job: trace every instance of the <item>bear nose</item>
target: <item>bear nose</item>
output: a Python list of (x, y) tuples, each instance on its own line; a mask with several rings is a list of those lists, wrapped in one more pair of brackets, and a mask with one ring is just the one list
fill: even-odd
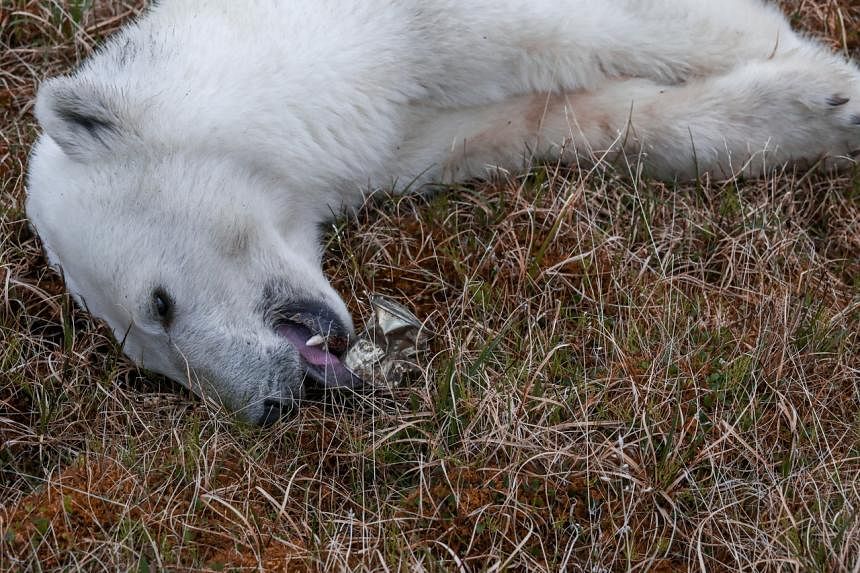
[(298, 408), (296, 402), (292, 400), (284, 400), (266, 399), (264, 402), (264, 409), (263, 413), (258, 421), (258, 426), (269, 426), (273, 424), (283, 417), (291, 416), (297, 413)]

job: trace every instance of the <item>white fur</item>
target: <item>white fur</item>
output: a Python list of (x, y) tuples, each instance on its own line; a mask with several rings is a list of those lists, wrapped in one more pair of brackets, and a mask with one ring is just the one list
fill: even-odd
[[(346, 308), (321, 273), (318, 226), (335, 212), (360, 203), (365, 193), (378, 188), (412, 189), (484, 175), (496, 168), (522, 169), (534, 158), (634, 158), (659, 178), (758, 174), (787, 161), (813, 162), (823, 155), (839, 165), (860, 147), (860, 74), (855, 66), (792, 31), (779, 10), (758, 0), (290, 0), (165, 0), (114, 37), (73, 76), (53, 79), (41, 88), (35, 111), (45, 130), (31, 157), (28, 210), (52, 263), (61, 268), (75, 299), (108, 322), (133, 360), (220, 399), (252, 420), (260, 416), (262, 398), (300, 398), (295, 352), (264, 321), (258, 303), (267, 282), (281, 280), (285, 296), (323, 301), (348, 322)], [(149, 302), (153, 285), (164, 285), (176, 300), (177, 317), (169, 330), (153, 319)]]

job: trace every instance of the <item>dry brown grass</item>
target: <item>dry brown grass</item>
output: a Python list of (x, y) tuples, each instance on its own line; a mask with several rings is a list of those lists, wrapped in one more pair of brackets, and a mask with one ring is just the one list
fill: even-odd
[[(71, 304), (56, 276), (48, 272), (23, 214), (23, 177), (27, 150), (36, 133), (29, 107), (39, 79), (68, 69), (142, 3), (97, 1), (91, 10), (56, 1), (4, 0), (0, 9), (0, 456), (0, 570), (443, 570), (858, 571), (860, 560), (860, 257), (860, 175), (783, 172), (761, 182), (672, 186), (605, 173), (539, 168), (527, 178), (424, 198), (403, 198), (372, 204), (331, 232), (326, 269), (359, 317), (367, 313), (364, 291), (381, 292), (411, 304), (440, 333), (423, 377), (388, 401), (307, 409), (298, 417), (262, 431), (244, 426), (122, 359), (105, 329)], [(860, 44), (860, 9), (850, 0), (786, 1), (796, 23), (831, 39), (835, 48), (855, 53)]]

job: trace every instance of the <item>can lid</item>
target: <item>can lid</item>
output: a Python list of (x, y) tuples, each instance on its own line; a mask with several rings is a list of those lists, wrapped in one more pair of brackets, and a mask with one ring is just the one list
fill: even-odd
[(354, 374), (367, 383), (392, 387), (399, 386), (408, 373), (420, 371), (417, 363), (418, 357), (428, 349), (430, 337), (434, 335), (414, 314), (401, 304), (380, 295), (372, 295), (370, 300), (372, 309), (365, 331), (354, 343), (344, 357), (346, 367)]

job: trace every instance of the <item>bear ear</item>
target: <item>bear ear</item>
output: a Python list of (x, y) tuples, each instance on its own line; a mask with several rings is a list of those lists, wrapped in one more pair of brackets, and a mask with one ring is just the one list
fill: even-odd
[(91, 83), (68, 77), (60, 77), (49, 80), (40, 87), (35, 104), (35, 114), (40, 124), (46, 132), (62, 149), (70, 157), (79, 161), (94, 159), (114, 149), (121, 144), (123, 133), (123, 125), (120, 117), (111, 102), (103, 91)]

